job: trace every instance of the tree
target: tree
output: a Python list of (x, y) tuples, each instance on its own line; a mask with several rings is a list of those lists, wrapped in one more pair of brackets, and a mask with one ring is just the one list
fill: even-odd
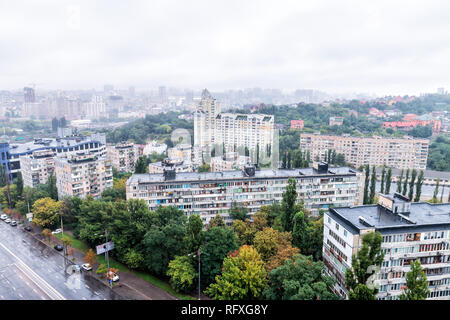
[(428, 282), (427, 277), (421, 266), (421, 264), (419, 260), (411, 262), (410, 271), (406, 275), (406, 287), (403, 292), (400, 296), (400, 300), (425, 300), (427, 297), (430, 291), (428, 288)]
[(397, 182), (397, 193), (402, 193), (402, 186), (403, 172), (403, 168), (401, 171), (401, 174)]
[(123, 262), (129, 267), (132, 269), (138, 269), (143, 267), (144, 266), (145, 258), (143, 253), (139, 250), (131, 248), (129, 248), (125, 254), (123, 258)]
[(408, 198), (411, 200), (409, 201), (413, 201), (414, 189), (415, 180), (417, 175), (417, 170), (415, 169), (412, 170), (411, 179), (409, 185), (409, 191)]
[(200, 165), (197, 170), (199, 172), (211, 172), (211, 169), (210, 164), (206, 163), (201, 165)]
[(368, 164), (365, 167), (365, 179), (363, 195), (363, 204), (368, 204), (369, 202), (369, 184), (370, 168)]
[(384, 194), (385, 182), (386, 168), (384, 164), (382, 168), (381, 184), (381, 188), (380, 193)]
[(232, 228), (234, 232), (239, 240), (239, 244), (242, 245), (249, 244), (247, 245), (253, 244), (254, 238), (255, 235), (257, 231), (253, 223), (251, 223), (248, 219), (244, 221), (240, 220), (235, 220), (233, 223)]
[(196, 252), (202, 244), (204, 237), (203, 224), (202, 220), (198, 214), (194, 214), (189, 216), (186, 228), (186, 237), (185, 241), (186, 241), (187, 250), (189, 253)]
[(58, 192), (56, 184), (56, 176), (55, 176), (52, 174), (51, 174), (48, 179), (46, 184), (47, 190), (49, 194), (50, 198), (54, 199), (56, 202), (58, 199)]
[(284, 191), (282, 197), (282, 201), (281, 208), (282, 206), (281, 215), (281, 219), (283, 227), (285, 231), (292, 231), (294, 222), (293, 223), (294, 216), (298, 209), (298, 207), (296, 204), (297, 195), (296, 188), (296, 180), (293, 178), (289, 178), (285, 193)]
[(259, 252), (263, 261), (267, 262), (270, 258), (276, 254), (282, 242), (285, 242), (283, 237), (280, 232), (271, 228), (267, 227), (262, 230), (263, 231), (258, 231), (255, 235), (253, 245), (255, 249)]
[(406, 195), (407, 191), (408, 182), (409, 176), (409, 169), (407, 169), (405, 179), (403, 183), (402, 194), (402, 195)]
[(206, 227), (206, 229), (209, 229), (213, 227), (223, 227), (225, 226), (225, 222), (222, 216), (218, 214), (215, 215), (217, 216), (215, 216), (209, 220), (209, 222)]
[(420, 201), (422, 186), (424, 178), (424, 173), (422, 169), (419, 174), (418, 179), (416, 185), (416, 193), (415, 197), (414, 202), (418, 202)]
[(67, 236), (63, 236), (62, 238), (62, 242), (65, 249), (66, 251), (67, 249), (68, 248), (72, 247), (73, 241), (69, 238)]
[(142, 156), (140, 157), (139, 157), (135, 164), (135, 173), (138, 174), (148, 173), (148, 168), (146, 158), (146, 156)]
[(434, 201), (435, 204), (437, 201), (437, 196), (439, 189), (440, 178), (437, 178), (435, 188), (433, 195), (433, 196), (432, 200)]
[(264, 290), (264, 295), (266, 299), (271, 300), (331, 300), (338, 299), (338, 296), (331, 291), (334, 281), (330, 276), (325, 275), (323, 262), (320, 261), (314, 262), (312, 257), (298, 254), (291, 259), (287, 259), (283, 265), (271, 271), (269, 277), (270, 278), (268, 286)]
[(198, 275), (195, 269), (191, 263), (191, 259), (187, 256), (178, 256), (169, 262), (167, 274), (170, 278), (170, 282), (172, 286), (177, 292), (190, 293), (195, 288)]
[(392, 169), (390, 168), (389, 167), (386, 178), (385, 193), (388, 194), (390, 193), (390, 189), (392, 180)]
[(84, 262), (89, 264), (89, 265), (93, 266), (94, 264), (97, 260), (97, 256), (95, 252), (94, 252), (91, 247), (83, 258), (83, 260)]
[(374, 203), (376, 188), (376, 175), (375, 166), (373, 166), (372, 169), (371, 181), (370, 188), (369, 204), (373, 204)]
[(245, 221), (248, 217), (248, 209), (245, 207), (234, 202), (231, 207), (230, 210), (229, 216), (234, 220), (240, 220)]
[(22, 198), (24, 187), (24, 182), (22, 177), (22, 173), (20, 172), (18, 172), (17, 175), (15, 182), (16, 188), (17, 193), (20, 198)]
[(223, 263), (222, 274), (216, 276), (215, 282), (207, 288), (206, 293), (214, 299), (221, 300), (243, 300), (260, 299), (262, 296), (262, 292), (267, 283), (267, 273), (264, 267), (264, 263), (259, 253), (251, 246), (246, 245), (241, 247), (238, 251), (226, 257)]
[(287, 259), (292, 259), (294, 255), (299, 254), (300, 252), (299, 248), (294, 247), (293, 248), (291, 244), (281, 244), (278, 248), (278, 250), (276, 254), (272, 256), (266, 264), (266, 269), (269, 274), (273, 269), (275, 269), (284, 264)]
[(214, 281), (215, 276), (220, 273), (223, 261), (227, 254), (237, 249), (238, 248), (236, 235), (232, 230), (222, 227), (212, 227), (206, 231), (205, 236), (204, 243), (201, 248), (201, 255), (202, 275), (201, 280), (203, 284), (208, 285)]
[(384, 257), (381, 247), (382, 239), (380, 232), (371, 232), (366, 234), (362, 238), (362, 246), (357, 253), (357, 255), (352, 257), (352, 268), (346, 270), (345, 278), (347, 287), (350, 289), (349, 295), (349, 299), (354, 300), (373, 300), (378, 291), (376, 288), (370, 288), (368, 285), (368, 280), (376, 271), (376, 266), (380, 267)]
[(44, 228), (46, 229), (43, 229), (42, 233), (41, 233), (44, 238), (47, 238), (47, 242), (48, 240), (49, 242), (52, 235), (52, 233), (50, 229)]
[(62, 204), (52, 199), (47, 197), (48, 198), (43, 198), (36, 201), (33, 205), (33, 223), (34, 223), (44, 228), (52, 228), (58, 221), (58, 215), (61, 205)]

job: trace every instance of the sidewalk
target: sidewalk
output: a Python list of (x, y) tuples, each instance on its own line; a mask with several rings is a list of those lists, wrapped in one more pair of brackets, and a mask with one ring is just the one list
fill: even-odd
[[(165, 291), (157, 287), (145, 280), (132, 273), (120, 271), (119, 274), (120, 280), (113, 285), (112, 290), (118, 294), (124, 299), (129, 300), (179, 300)], [(73, 261), (74, 264), (78, 264), (80, 265), (85, 263), (83, 260), (85, 253), (73, 247), (74, 251), (73, 256), (67, 257), (68, 260)], [(91, 276), (96, 278), (107, 286), (109, 286), (108, 281), (95, 273), (95, 271), (100, 264), (97, 261), (90, 272), (89, 270)], [(30, 234), (36, 238), (42, 241), (44, 237), (40, 234), (41, 230), (36, 225)], [(54, 243), (62, 244), (61, 240), (55, 237)], [(69, 230), (64, 232), (72, 236), (73, 236)]]

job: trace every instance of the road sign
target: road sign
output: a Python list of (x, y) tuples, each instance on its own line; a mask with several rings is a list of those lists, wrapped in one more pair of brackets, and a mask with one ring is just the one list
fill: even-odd
[(29, 218), (28, 221), (31, 222), (32, 222), (33, 218)]
[(104, 253), (113, 249), (114, 249), (114, 245), (113, 242), (109, 242), (96, 246), (97, 255)]
[(26, 218), (29, 218), (27, 219), (33, 218), (33, 213), (28, 213), (27, 215), (26, 213)]

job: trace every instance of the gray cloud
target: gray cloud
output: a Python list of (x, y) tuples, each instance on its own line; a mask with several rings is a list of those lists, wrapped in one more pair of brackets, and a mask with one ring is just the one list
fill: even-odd
[[(105, 82), (120, 87), (152, 88), (162, 85), (190, 88), (208, 87), (215, 90), (261, 86), (271, 88), (313, 88), (333, 92), (363, 91), (384, 94), (415, 94), (432, 91), (441, 86), (449, 87), (450, 55), (450, 3), (443, 1), (379, 1), (375, 2), (351, 1), (268, 1), (262, 0), (230, 1), (170, 1), (36, 1), (9, 1), (0, 4), (0, 89), (15, 89), (34, 82), (42, 89), (101, 88)], [(80, 11), (79, 27), (73, 9)]]

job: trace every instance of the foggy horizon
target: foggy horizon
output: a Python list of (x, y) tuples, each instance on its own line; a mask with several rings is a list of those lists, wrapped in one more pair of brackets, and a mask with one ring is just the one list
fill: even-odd
[(66, 1), (17, 2), (0, 4), (0, 90), (17, 90), (35, 83), (37, 92), (53, 90), (101, 90), (106, 83), (123, 90), (133, 85), (137, 91), (153, 89), (163, 86), (182, 89), (219, 91), (255, 88), (288, 90), (307, 89), (322, 91), (329, 94), (412, 95), (435, 92), (438, 87), (450, 88), (448, 76), (450, 69), (450, 47), (445, 40), (449, 38), (450, 3), (439, 1), (425, 1), (361, 3), (357, 1), (300, 3), (293, 1), (270, 2), (266, 1), (227, 2), (195, 1), (187, 3), (176, 1), (139, 1), (128, 3), (108, 1), (71, 3)]

